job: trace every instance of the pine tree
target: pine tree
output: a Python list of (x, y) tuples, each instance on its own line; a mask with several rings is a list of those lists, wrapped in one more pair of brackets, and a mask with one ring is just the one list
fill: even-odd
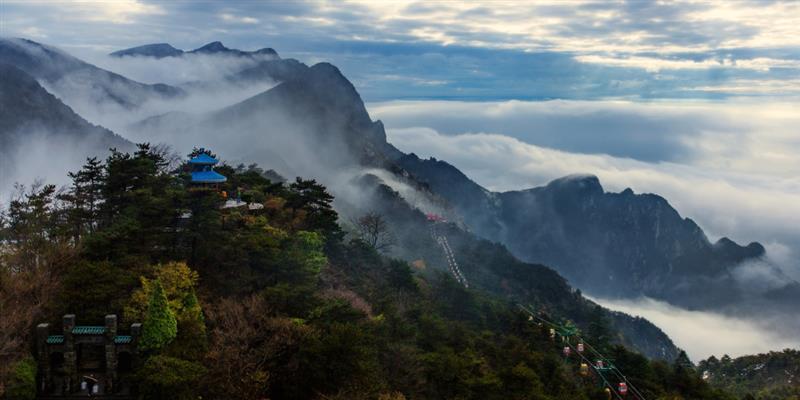
[(169, 343), (177, 336), (177, 321), (175, 315), (170, 309), (166, 295), (160, 280), (156, 280), (153, 285), (145, 318), (142, 328), (142, 336), (139, 345), (142, 350), (157, 350)]
[(102, 190), (105, 177), (104, 164), (95, 157), (89, 158), (80, 171), (68, 173), (73, 182), (72, 186), (68, 192), (59, 196), (59, 199), (68, 204), (67, 216), (74, 240), (78, 241), (84, 234), (94, 232), (100, 218), (99, 209), (102, 199)]
[(603, 310), (598, 304), (592, 311), (589, 318), (590, 318), (587, 334), (588, 338), (595, 348), (602, 352), (608, 349), (611, 341), (611, 332), (610, 323)]
[(314, 180), (305, 180), (298, 177), (295, 182), (290, 185), (290, 192), (288, 196), (287, 206), (291, 208), (296, 214), (299, 210), (305, 212), (305, 225), (302, 229), (321, 232), (325, 237), (325, 240), (330, 243), (341, 240), (343, 233), (337, 221), (338, 215), (332, 205), (334, 198), (331, 194), (327, 192), (325, 187)]

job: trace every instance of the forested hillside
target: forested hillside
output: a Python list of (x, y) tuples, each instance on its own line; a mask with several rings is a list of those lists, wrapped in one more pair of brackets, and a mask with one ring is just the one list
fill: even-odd
[(703, 371), (707, 379), (712, 385), (724, 388), (747, 399), (767, 400), (800, 399), (800, 351), (787, 349), (781, 352), (775, 351), (769, 353), (732, 358), (726, 355), (721, 358), (712, 357), (701, 362), (698, 367)]
[[(562, 343), (552, 339), (546, 326), (537, 325), (501, 292), (525, 290), (548, 307), (548, 318), (566, 323), (557, 301), (576, 304), (568, 299), (547, 296), (545, 290), (571, 291), (568, 286), (552, 287), (548, 283), (561, 278), (545, 267), (527, 268), (509, 255), (503, 262), (483, 258), (503, 251), (486, 252), (491, 243), (454, 239), (454, 245), (494, 271), (495, 286), (468, 289), (443, 272), (384, 257), (369, 238), (342, 227), (327, 189), (313, 180), (298, 179), (288, 185), (269, 181), (257, 167), (217, 167), (229, 179), (218, 188), (190, 186), (186, 166), (166, 152), (142, 144), (134, 154), (115, 152), (105, 161), (91, 160), (73, 175), (73, 185), (63, 191), (47, 184), (22, 189), (3, 211), (0, 232), (0, 397), (30, 399), (36, 395), (33, 327), (41, 321), (59, 321), (62, 314), (73, 313), (88, 324), (100, 324), (105, 314), (117, 313), (123, 326), (142, 321), (139, 362), (120, 379), (138, 388), (138, 397), (157, 399), (541, 399), (607, 399), (595, 376), (581, 374), (578, 358), (562, 356)], [(652, 361), (612, 343), (605, 314), (598, 311), (583, 337), (597, 346), (648, 399), (734, 399), (708, 386), (683, 356), (672, 363)], [(225, 193), (238, 193), (244, 203), (260, 205), (223, 208)], [(394, 196), (378, 184), (375, 196)], [(463, 268), (477, 275), (480, 270), (466, 262)]]

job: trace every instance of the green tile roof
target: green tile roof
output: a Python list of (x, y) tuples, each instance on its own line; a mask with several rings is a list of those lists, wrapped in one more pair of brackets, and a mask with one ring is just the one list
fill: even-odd
[(114, 338), (114, 342), (117, 344), (127, 344), (132, 342), (132, 336), (120, 335), (122, 336), (117, 336)]
[(51, 335), (47, 337), (46, 343), (49, 344), (60, 344), (64, 343), (64, 336), (62, 335)]
[(76, 326), (72, 329), (72, 333), (78, 335), (94, 335), (103, 334), (106, 332), (106, 328), (103, 326)]

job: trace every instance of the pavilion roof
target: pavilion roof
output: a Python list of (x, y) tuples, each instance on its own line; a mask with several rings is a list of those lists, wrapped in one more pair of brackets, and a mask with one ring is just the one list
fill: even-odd
[(214, 171), (195, 171), (191, 172), (191, 182), (198, 183), (220, 183), (228, 181), (226, 177)]
[(92, 335), (103, 334), (106, 332), (106, 328), (103, 326), (76, 326), (72, 329), (72, 333), (78, 335)]
[(218, 160), (212, 157), (205, 153), (200, 153), (200, 154), (193, 158), (189, 160), (190, 165), (191, 164), (202, 165), (214, 165), (218, 163)]

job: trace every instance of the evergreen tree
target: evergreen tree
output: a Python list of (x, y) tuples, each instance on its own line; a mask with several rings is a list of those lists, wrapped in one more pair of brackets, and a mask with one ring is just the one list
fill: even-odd
[(182, 312), (179, 313), (177, 319), (178, 333), (175, 341), (170, 345), (169, 352), (177, 357), (190, 360), (200, 360), (206, 352), (208, 348), (206, 325), (201, 306), (197, 298), (193, 288), (186, 297), (183, 302)]
[(8, 206), (6, 227), (0, 239), (8, 248), (4, 255), (14, 258), (6, 261), (16, 272), (36, 270), (47, 263), (51, 256), (56, 253), (61, 243), (65, 242), (64, 229), (60, 219), (62, 210), (58, 209), (56, 202), (56, 189), (54, 185), (45, 185), (35, 184), (28, 190), (21, 186), (18, 187), (18, 193)]
[(112, 260), (118, 264), (130, 264), (134, 262), (152, 263), (170, 259), (175, 246), (177, 231), (177, 222), (182, 212), (182, 198), (186, 193), (179, 185), (179, 181), (166, 170), (169, 163), (161, 153), (150, 148), (149, 144), (140, 144), (137, 152), (132, 155), (113, 150), (105, 163), (106, 173), (101, 192), (104, 200), (100, 207), (100, 233), (92, 236), (86, 243), (86, 252), (91, 258)]
[(167, 298), (160, 280), (156, 280), (153, 285), (145, 318), (142, 328), (142, 334), (139, 345), (142, 350), (157, 350), (169, 343), (177, 336), (177, 321), (175, 316), (169, 306)]
[(295, 182), (290, 185), (290, 192), (288, 196), (287, 206), (293, 209), (294, 213), (300, 211), (305, 213), (305, 226), (301, 229), (308, 230), (317, 231), (323, 234), (327, 242), (335, 242), (341, 240), (343, 233), (337, 222), (338, 216), (332, 205), (334, 197), (326, 191), (325, 187), (314, 180), (305, 180), (298, 177)]
[(600, 305), (595, 306), (590, 315), (590, 320), (587, 332), (588, 339), (600, 352), (604, 352), (609, 349), (611, 338), (611, 333), (610, 323), (602, 307)]
[(59, 196), (58, 198), (70, 205), (67, 213), (68, 223), (75, 241), (79, 240), (85, 233), (93, 233), (99, 220), (99, 208), (102, 201), (102, 190), (105, 177), (104, 164), (95, 157), (89, 158), (80, 171), (68, 173), (73, 182), (72, 186), (68, 192)]

